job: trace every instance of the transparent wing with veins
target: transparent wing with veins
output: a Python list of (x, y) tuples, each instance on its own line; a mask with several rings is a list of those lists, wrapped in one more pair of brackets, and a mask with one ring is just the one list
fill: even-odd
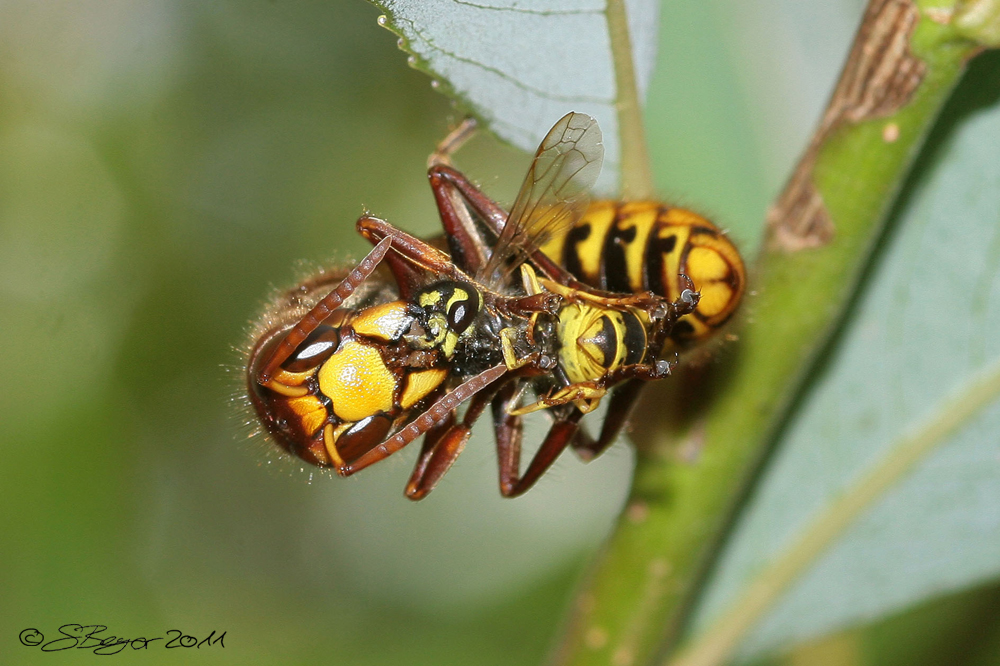
[(559, 120), (541, 142), (504, 226), (480, 277), (493, 286), (504, 283), (512, 271), (524, 261), (527, 256), (554, 235), (574, 225), (583, 214), (589, 202), (589, 192), (599, 176), (604, 156), (602, 134), (596, 120), (589, 115), (571, 112)]

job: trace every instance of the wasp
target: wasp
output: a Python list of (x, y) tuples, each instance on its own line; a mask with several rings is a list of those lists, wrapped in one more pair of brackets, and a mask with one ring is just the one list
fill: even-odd
[[(646, 381), (659, 377), (639, 373), (630, 378), (609, 366), (591, 363), (591, 359), (627, 358), (628, 350), (642, 350), (645, 359), (676, 355), (706, 344), (733, 318), (745, 293), (747, 278), (745, 265), (735, 244), (718, 226), (694, 211), (656, 201), (629, 201), (597, 200), (581, 206), (580, 197), (561, 198), (549, 215), (563, 214), (560, 222), (547, 225), (548, 233), (536, 235), (541, 225), (506, 230), (506, 212), (451, 166), (450, 155), (470, 137), (477, 127), (471, 117), (450, 134), (430, 161), (429, 177), (436, 193), (456, 193), (491, 235), (518, 237), (525, 263), (550, 279), (542, 282), (555, 293), (600, 294), (613, 297), (606, 312), (569, 305), (560, 311), (560, 363), (553, 373), (563, 387), (529, 407), (517, 407), (505, 401), (493, 413), (498, 424), (509, 414), (520, 415), (539, 408), (551, 408), (558, 428), (569, 433), (565, 441), (546, 439), (525, 476), (534, 480), (569, 443), (584, 460), (592, 460), (614, 442), (622, 431)], [(627, 294), (657, 298), (674, 304), (677, 320), (644, 339), (632, 335), (642, 327), (628, 326)], [(610, 389), (610, 403), (597, 441), (575, 425), (605, 394)], [(452, 256), (489, 253), (485, 246), (465, 248), (461, 241), (478, 238), (475, 232), (461, 233), (448, 229)], [(583, 392), (593, 401), (575, 400), (572, 410), (559, 407), (587, 381), (578, 370), (589, 363), (592, 383), (598, 377), (600, 386)], [(438, 203), (446, 229), (453, 215), (471, 229), (477, 223), (451, 209), (445, 197), (438, 194)], [(548, 168), (539, 151), (521, 190), (528, 187), (533, 175)], [(520, 217), (520, 195), (509, 216), (512, 221)], [(505, 450), (498, 425), (497, 439), (502, 457)], [(591, 345), (600, 338), (603, 349)], [(501, 490), (506, 486), (501, 474)]]
[[(448, 253), (368, 214), (358, 220), (357, 229), (375, 248), (351, 271), (334, 271), (308, 279), (273, 302), (257, 328), (247, 364), (248, 397), (265, 429), (282, 448), (306, 461), (347, 476), (385, 458), (423, 435), (425, 440), (405, 492), (413, 500), (427, 495), (464, 449), (474, 423), (490, 405), (494, 419), (502, 495), (512, 497), (526, 491), (569, 444), (588, 458), (602, 451), (618, 432), (605, 426), (598, 441), (588, 440), (578, 423), (611, 390), (617, 405), (620, 388), (668, 376), (671, 364), (658, 356), (681, 319), (698, 314), (699, 296), (692, 281), (678, 274), (675, 297), (649, 290), (613, 292), (601, 284), (590, 285), (540, 249), (571, 237), (587, 218), (588, 193), (604, 160), (600, 131), (593, 117), (572, 113), (561, 119), (541, 142), (509, 215), (449, 165), (449, 156), (471, 131), (469, 122), (450, 136), (432, 157), (429, 177), (444, 227)], [(546, 409), (555, 421), (523, 475), (520, 471), (521, 415)], [(537, 394), (535, 403), (520, 405), (525, 387)], [(468, 402), (460, 419), (457, 408)]]

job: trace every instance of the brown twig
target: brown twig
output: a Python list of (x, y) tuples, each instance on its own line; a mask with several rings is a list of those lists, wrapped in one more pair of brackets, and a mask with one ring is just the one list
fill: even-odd
[(921, 16), (913, 0), (872, 0), (866, 11), (841, 76), (818, 127), (782, 193), (768, 210), (769, 248), (791, 252), (824, 245), (833, 238), (835, 230), (825, 204), (813, 181), (813, 171), (820, 148), (839, 127), (890, 115), (907, 103), (925, 75), (926, 65), (909, 51), (910, 36)]

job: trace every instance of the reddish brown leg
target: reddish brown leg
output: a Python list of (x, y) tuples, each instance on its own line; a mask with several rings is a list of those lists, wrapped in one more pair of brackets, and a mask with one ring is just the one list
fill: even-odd
[(522, 423), (520, 417), (509, 415), (508, 408), (513, 404), (517, 394), (515, 381), (504, 386), (492, 404), (496, 435), (499, 470), (500, 489), (502, 496), (510, 498), (518, 496), (530, 489), (542, 474), (546, 471), (579, 431), (579, 421), (583, 414), (575, 409), (566, 417), (557, 419), (548, 432), (542, 444), (529, 464), (524, 474), (520, 476), (520, 465), (522, 438)]
[(428, 433), (415, 469), (407, 485), (405, 493), (408, 498), (415, 501), (422, 499), (431, 492), (438, 482), (451, 467), (464, 449), (471, 435), (472, 427), (494, 395), (496, 390), (488, 390), (473, 397), (460, 424), (454, 424), (454, 412), (447, 422), (449, 427), (437, 431), (437, 428)]
[(400, 289), (400, 298), (407, 299), (410, 295), (410, 285), (421, 284), (428, 273), (444, 278), (466, 281), (471, 279), (452, 263), (450, 257), (438, 249), (378, 218), (363, 215), (357, 222), (356, 226), (359, 232), (373, 244), (377, 244), (387, 238), (391, 238), (393, 252), (386, 254), (385, 259)]
[(490, 250), (470, 214), (468, 207), (463, 203), (460, 193), (448, 183), (440, 178), (437, 173), (438, 166), (430, 168), (428, 175), (453, 261), (460, 267), (471, 274), (476, 274), (487, 262)]
[[(508, 213), (482, 192), (457, 170), (445, 165), (435, 165), (429, 171), (429, 176), (447, 233), (451, 236), (460, 233), (455, 229), (448, 228), (449, 220), (454, 219), (460, 223), (461, 215), (447, 215), (441, 206), (454, 207), (450, 193), (455, 190), (483, 220), (488, 228), (499, 237), (508, 219)], [(543, 275), (556, 282), (577, 289), (591, 292), (592, 288), (578, 281), (568, 272), (541, 252), (536, 250), (530, 256), (532, 262)], [(473, 228), (473, 236), (479, 236)]]
[(472, 117), (467, 117), (454, 129), (449, 134), (444, 140), (439, 143), (434, 153), (429, 156), (427, 164), (428, 168), (438, 164), (451, 165), (451, 156), (474, 135), (477, 129), (477, 121)]
[(432, 189), (439, 200), (439, 193), (457, 191), (476, 213), (480, 215), (488, 227), (499, 235), (507, 221), (508, 212), (482, 192), (462, 174), (450, 166), (436, 165), (430, 168), (428, 174)]
[(509, 414), (508, 409), (517, 398), (518, 382), (508, 382), (501, 390), (493, 400), (492, 409), (498, 460), (500, 492), (513, 487), (516, 483), (520, 465), (520, 456), (523, 430), (521, 417)]
[(582, 460), (588, 462), (602, 453), (615, 441), (625, 426), (645, 383), (637, 379), (632, 379), (615, 388), (610, 398), (610, 404), (603, 423), (599, 439), (595, 441), (582, 429), (571, 444), (573, 448)]
[(418, 437), (426, 433), (445, 419), (460, 405), (507, 373), (506, 365), (499, 364), (471, 378), (440, 398), (424, 412), (384, 442), (369, 450), (352, 463), (346, 465), (337, 471), (342, 476), (348, 476), (356, 472), (382, 460), (401, 449)]
[(573, 410), (568, 417), (558, 420), (553, 424), (524, 474), (518, 478), (520, 451), (512, 458), (510, 466), (506, 469), (501, 469), (501, 494), (508, 498), (517, 497), (531, 488), (538, 479), (551, 465), (579, 431), (579, 421), (583, 414), (578, 410)]
[(668, 361), (660, 359), (650, 363), (643, 363), (623, 366), (603, 376), (600, 381), (604, 387), (613, 386), (628, 380), (654, 381), (668, 377), (671, 372), (671, 366)]
[(434, 452), (441, 440), (451, 429), (455, 425), (457, 416), (456, 411), (452, 411), (443, 422), (436, 425), (429, 430), (424, 437), (420, 453), (408, 484), (406, 493), (409, 497), (409, 488), (414, 484), (414, 480), (425, 474), (429, 463)]
[(392, 242), (389, 238), (382, 238), (375, 247), (340, 283), (333, 291), (321, 300), (290, 330), (276, 347), (258, 374), (257, 381), (264, 386), (270, 381), (273, 374), (278, 368), (313, 331), (359, 286), (367, 279), (386, 255)]

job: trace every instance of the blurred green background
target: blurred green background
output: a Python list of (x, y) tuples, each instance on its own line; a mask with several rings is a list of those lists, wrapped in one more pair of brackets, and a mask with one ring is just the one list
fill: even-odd
[[(163, 636), (174, 627), (197, 637), (226, 631), (226, 649), (201, 648), (198, 663), (535, 664), (545, 655), (576, 577), (621, 508), (630, 480), (632, 453), (622, 444), (586, 467), (567, 455), (526, 498), (500, 500), (490, 436), (477, 436), (430, 499), (414, 505), (401, 495), (415, 451), (407, 451), (348, 480), (328, 478), (270, 453), (266, 443), (249, 439), (238, 399), (245, 330), (271, 290), (291, 283), (306, 267), (358, 257), (367, 249), (352, 224), (367, 209), (420, 236), (438, 229), (425, 171), (425, 157), (459, 115), (421, 73), (408, 69), (392, 35), (376, 26), (377, 10), (361, 0), (313, 1), (7, 2), (0, 7), (0, 336), (9, 378), (0, 384), (0, 662), (34, 664), (42, 657), (17, 642), (18, 631), (35, 626), (50, 640), (64, 623), (105, 624), (117, 636)], [(806, 139), (849, 43), (862, 3), (757, 1), (738, 8), (718, 1), (664, 5), (660, 61), (649, 98), (648, 126), (662, 194), (714, 216), (752, 254), (765, 208)], [(502, 201), (509, 201), (527, 164), (527, 156), (479, 136), (457, 162)], [(177, 662), (183, 653), (154, 647), (121, 657), (136, 663)], [(61, 652), (58, 663), (91, 663), (91, 652)]]

